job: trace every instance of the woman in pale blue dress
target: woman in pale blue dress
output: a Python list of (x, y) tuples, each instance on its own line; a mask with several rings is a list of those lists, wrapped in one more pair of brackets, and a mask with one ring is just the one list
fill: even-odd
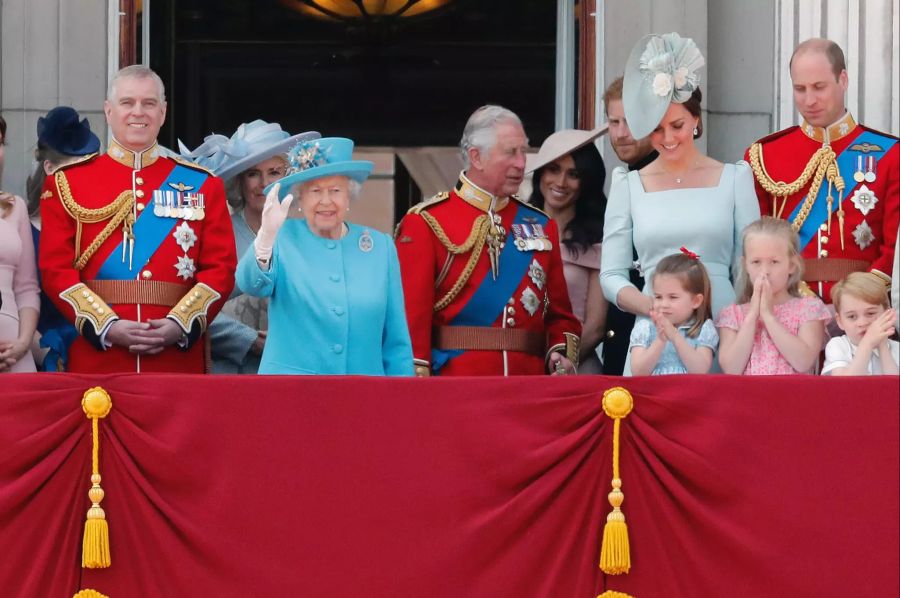
[(741, 229), (760, 217), (750, 166), (745, 162), (723, 164), (702, 154), (693, 141), (702, 135), (701, 104), (698, 70), (705, 61), (693, 41), (673, 34), (646, 36), (633, 50), (626, 67), (623, 94), (623, 103), (628, 124), (635, 138), (650, 136), (653, 147), (661, 154), (656, 160), (638, 171), (629, 172), (622, 167), (614, 170), (605, 220), (600, 280), (605, 296), (623, 310), (646, 318), (652, 305), (649, 285), (641, 292), (629, 280), (628, 272), (633, 263), (632, 247), (636, 250), (640, 268), (646, 280), (650, 280), (657, 262), (685, 246), (698, 255), (711, 277), (713, 318), (724, 307), (734, 302), (733, 271), (741, 255)]

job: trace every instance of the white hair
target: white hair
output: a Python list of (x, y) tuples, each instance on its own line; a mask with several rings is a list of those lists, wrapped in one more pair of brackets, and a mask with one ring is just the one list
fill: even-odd
[(160, 102), (165, 102), (165, 86), (158, 74), (148, 67), (141, 65), (133, 65), (122, 68), (118, 71), (109, 82), (107, 93), (107, 100), (111, 102), (115, 101), (116, 87), (119, 80), (127, 78), (140, 79), (144, 79), (149, 78), (155, 81), (159, 90), (159, 98)]
[(486, 105), (477, 109), (469, 118), (465, 126), (459, 147), (465, 170), (469, 168), (470, 162), (468, 150), (474, 147), (484, 154), (488, 154), (497, 143), (497, 125), (504, 123), (513, 123), (522, 126), (520, 118), (510, 110), (498, 105)]

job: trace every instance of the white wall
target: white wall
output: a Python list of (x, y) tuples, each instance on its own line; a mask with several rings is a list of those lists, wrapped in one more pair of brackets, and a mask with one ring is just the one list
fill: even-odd
[(776, 58), (778, 67), (776, 80), (775, 124), (779, 129), (798, 123), (798, 118), (792, 102), (788, 65), (793, 48), (800, 42), (811, 37), (824, 37), (835, 41), (844, 50), (850, 83), (847, 96), (847, 105), (856, 119), (873, 128), (896, 135), (900, 129), (900, 109), (898, 109), (900, 81), (900, 7), (897, 0), (777, 0), (776, 16), (777, 20)]
[(17, 194), (24, 194), (25, 182), (33, 166), (37, 118), (58, 105), (70, 105), (89, 118), (93, 131), (103, 140), (106, 136), (106, 125), (102, 109), (107, 80), (108, 0), (0, 0), (0, 109), (8, 125), (3, 188)]

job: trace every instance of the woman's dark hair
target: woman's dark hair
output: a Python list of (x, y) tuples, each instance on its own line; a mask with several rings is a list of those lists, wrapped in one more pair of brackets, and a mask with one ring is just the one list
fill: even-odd
[(4, 118), (0, 114), (0, 137), (2, 137), (2, 143), (5, 143), (6, 134), (7, 128), (7, 124)]
[(701, 137), (703, 133), (703, 126), (701, 105), (702, 99), (702, 92), (698, 86), (693, 92), (689, 99), (682, 104), (688, 111), (691, 115), (698, 119), (697, 132), (693, 137), (697, 139)]
[[(606, 176), (606, 168), (600, 153), (592, 142), (570, 153), (573, 159), (581, 183), (576, 201), (574, 218), (567, 224), (565, 231), (560, 231), (561, 242), (576, 256), (587, 251), (591, 245), (601, 242), (603, 237), (604, 218), (607, 201), (603, 188)], [(542, 210), (545, 202), (540, 190), (540, 180), (547, 165), (534, 171), (532, 181), (533, 187), (529, 202)]]

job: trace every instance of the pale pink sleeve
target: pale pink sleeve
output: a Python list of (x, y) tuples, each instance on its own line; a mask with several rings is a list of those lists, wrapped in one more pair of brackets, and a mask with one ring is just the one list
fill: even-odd
[(741, 306), (737, 304), (732, 304), (722, 309), (716, 318), (715, 325), (718, 328), (725, 328), (739, 330), (743, 318), (741, 317)]
[(805, 322), (814, 320), (829, 321), (832, 319), (832, 315), (825, 304), (817, 297), (804, 297), (800, 313), (800, 320), (801, 324)]
[(28, 216), (25, 202), (19, 197), (15, 197), (12, 213), (9, 217), (17, 228), (21, 242), (21, 249), (14, 275), (12, 289), (18, 309), (32, 308), (40, 312), (40, 291), (37, 276), (37, 270), (31, 226)]
[(600, 271), (601, 253), (601, 244), (597, 243), (590, 246), (587, 251), (579, 252), (578, 258), (570, 259), (570, 262), (582, 267), (597, 271)]

